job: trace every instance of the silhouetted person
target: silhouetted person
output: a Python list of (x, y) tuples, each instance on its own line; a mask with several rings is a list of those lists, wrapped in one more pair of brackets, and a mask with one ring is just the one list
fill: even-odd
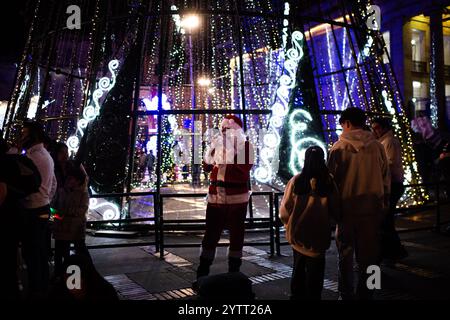
[(380, 224), (388, 208), (390, 189), (390, 178), (388, 162), (383, 146), (375, 139), (372, 133), (362, 129), (366, 122), (366, 117), (363, 111), (357, 108), (348, 108), (342, 114), (340, 120), (343, 132), (331, 149), (328, 164), (329, 170), (334, 177), (341, 193), (343, 215), (342, 220), (338, 225), (336, 232), (336, 237), (339, 254), (339, 291), (342, 299), (350, 299), (354, 298), (353, 285), (353, 258), (354, 252), (359, 268), (359, 279), (356, 294), (359, 299), (368, 299), (372, 297), (373, 291), (369, 290), (366, 285), (368, 266), (379, 264), (380, 252), (380, 240), (379, 236)]
[(56, 191), (57, 184), (54, 172), (54, 163), (49, 153), (44, 147), (44, 131), (40, 124), (33, 122), (29, 122), (24, 124), (21, 134), (20, 145), (26, 152), (26, 156), (33, 161), (39, 172), (41, 177), (41, 184), (38, 192), (32, 194), (26, 197), (22, 202), (24, 209), (24, 216), (23, 253), (27, 267), (29, 287), (31, 298), (44, 298), (47, 293), (49, 278), (49, 252), (48, 239), (49, 229), (50, 203)]
[[(200, 259), (200, 264), (197, 270), (197, 278), (208, 275), (215, 256), (216, 248), (224, 228), (228, 228), (230, 232), (230, 247), (228, 253), (229, 272), (239, 272), (242, 262), (242, 253), (245, 231), (245, 221), (250, 194), (249, 187), (250, 171), (252, 167), (251, 144), (247, 141), (242, 129), (243, 125), (241, 119), (233, 115), (228, 115), (222, 122), (222, 133), (211, 145), (205, 156), (204, 170), (210, 173), (210, 183), (206, 213), (206, 230), (203, 238)], [(194, 289), (197, 283), (193, 283)]]
[(59, 142), (55, 144), (51, 153), (52, 159), (53, 157), (55, 171), (55, 175), (57, 182), (58, 187), (60, 187), (64, 186), (64, 181), (66, 165), (69, 160), (69, 152), (68, 147), (65, 143), (61, 142)]
[(2, 260), (0, 264), (0, 281), (2, 285), (0, 293), (0, 300), (16, 300), (20, 298), (20, 294), (18, 286), (18, 259), (17, 255), (18, 249), (18, 245), (22, 226), (22, 222), (20, 213), (21, 209), (21, 200), (28, 195), (37, 191), (41, 183), (39, 172), (31, 160), (21, 155), (13, 155), (7, 154), (8, 147), (5, 141), (0, 136), (0, 219), (2, 227), (0, 234), (0, 251), (2, 256)]
[(402, 150), (400, 141), (395, 137), (389, 120), (385, 118), (378, 118), (372, 121), (372, 128), (377, 139), (384, 147), (389, 165), (391, 176), (391, 190), (389, 202), (389, 211), (382, 223), (382, 257), (387, 259), (396, 260), (406, 257), (408, 254), (406, 250), (402, 245), (395, 227), (395, 212), (397, 204), (406, 189), (403, 184), (404, 176), (404, 172), (402, 162)]
[(322, 149), (316, 145), (306, 150), (304, 166), (301, 173), (292, 178), (286, 186), (285, 193), (280, 208), (280, 218), (286, 227), (286, 236), (293, 249), (294, 264), (291, 282), (291, 300), (299, 299), (320, 300), (324, 282), (325, 262), (325, 253), (331, 245), (331, 218), (335, 221), (339, 220), (340, 208), (338, 191), (333, 179), (328, 170), (325, 163), (325, 155)]
[(53, 206), (56, 211), (54, 218), (53, 231), (53, 237), (55, 240), (55, 274), (57, 277), (62, 275), (62, 262), (69, 257), (71, 244), (74, 244), (76, 254), (84, 255), (90, 260), (90, 255), (85, 243), (86, 225), (86, 215), (88, 211), (89, 203), (89, 197), (87, 187), (87, 177), (84, 171), (78, 163), (74, 161), (70, 161), (66, 163), (64, 185), (58, 189)]

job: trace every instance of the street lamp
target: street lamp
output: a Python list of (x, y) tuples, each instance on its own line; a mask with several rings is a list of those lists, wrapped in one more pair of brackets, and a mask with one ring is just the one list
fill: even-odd
[(200, 24), (200, 19), (198, 15), (192, 14), (188, 14), (190, 15), (187, 15), (182, 19), (181, 24), (182, 27), (191, 30), (197, 28)]
[(209, 87), (211, 85), (211, 81), (210, 79), (205, 77), (201, 77), (200, 79), (199, 77), (198, 83), (200, 86), (205, 87)]
[[(189, 66), (190, 72), (189, 72), (191, 91), (191, 109), (194, 110), (196, 109), (195, 93), (195, 85), (193, 67), (193, 55), (192, 51), (193, 47), (192, 42), (192, 31), (200, 26), (200, 19), (198, 15), (192, 14), (187, 14), (181, 21), (181, 26), (183, 29), (187, 29), (188, 39), (189, 61)], [(192, 114), (192, 150), (191, 173), (192, 181), (192, 185), (195, 187), (197, 183), (195, 177), (197, 173), (195, 161), (195, 140), (195, 114)]]

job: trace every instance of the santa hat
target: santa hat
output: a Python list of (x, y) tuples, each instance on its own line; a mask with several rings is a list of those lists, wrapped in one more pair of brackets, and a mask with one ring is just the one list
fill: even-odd
[(222, 128), (237, 129), (235, 130), (241, 129), (243, 128), (243, 124), (241, 119), (235, 115), (227, 115), (223, 120), (221, 126)]

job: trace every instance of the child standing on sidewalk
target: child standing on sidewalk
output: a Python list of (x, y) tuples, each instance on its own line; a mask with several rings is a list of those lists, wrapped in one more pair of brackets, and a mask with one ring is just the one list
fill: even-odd
[(280, 208), (280, 218), (286, 228), (286, 237), (293, 249), (294, 264), (291, 282), (291, 300), (299, 299), (320, 300), (323, 287), (325, 266), (325, 252), (330, 247), (331, 239), (331, 229), (330, 216), (337, 219), (339, 206), (337, 188), (326, 166), (324, 152), (320, 147), (314, 146), (306, 150), (303, 171), (288, 182)]
[(90, 259), (90, 255), (85, 243), (86, 219), (89, 203), (89, 197), (87, 187), (87, 175), (79, 164), (74, 161), (69, 161), (66, 166), (66, 174), (64, 182), (64, 187), (58, 189), (54, 205), (56, 212), (54, 221), (53, 234), (55, 241), (55, 276), (60, 277), (65, 272), (62, 269), (63, 261), (70, 256), (70, 247), (73, 242), (76, 253), (84, 255)]

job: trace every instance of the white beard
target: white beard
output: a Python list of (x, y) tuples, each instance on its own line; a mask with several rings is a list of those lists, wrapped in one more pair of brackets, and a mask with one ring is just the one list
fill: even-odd
[[(210, 145), (207, 149), (204, 159), (206, 163), (211, 164), (234, 164), (234, 159), (238, 152), (245, 152), (245, 147), (246, 137), (242, 129), (238, 130), (228, 130), (226, 136), (220, 134), (213, 138)], [(214, 150), (214, 155), (211, 154)]]

